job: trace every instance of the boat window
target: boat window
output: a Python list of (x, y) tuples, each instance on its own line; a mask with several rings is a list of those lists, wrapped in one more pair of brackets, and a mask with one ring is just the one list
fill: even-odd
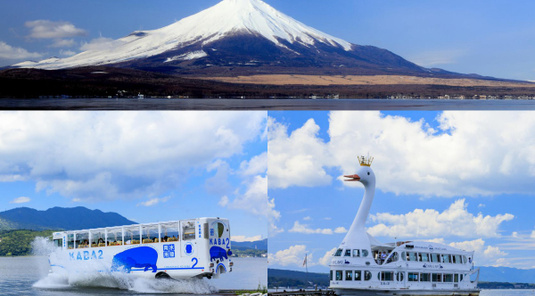
[(404, 262), (405, 261), (407, 260), (406, 253), (407, 252), (402, 252), (401, 254), (401, 258)]
[(371, 280), (372, 276), (371, 272), (369, 271), (364, 271), (364, 280), (367, 281)]
[(183, 236), (183, 240), (190, 240), (195, 239), (195, 231), (194, 222), (192, 221), (188, 221), (183, 224), (182, 229)]
[(341, 256), (343, 249), (337, 249), (336, 254), (335, 252), (334, 256)]
[(361, 271), (359, 270), (357, 271), (355, 271), (354, 274), (355, 274), (354, 279), (356, 281), (361, 281)]
[(140, 243), (140, 229), (139, 225), (135, 225), (133, 226), (129, 226), (124, 228), (124, 243), (125, 245), (138, 244)]
[(76, 242), (75, 247), (78, 248), (88, 248), (89, 246), (89, 232), (85, 231), (87, 232), (84, 232), (76, 233)]
[(465, 265), (468, 261), (467, 260), (467, 257), (463, 255), (463, 257), (462, 255), (463, 261), (462, 261)]
[(62, 239), (54, 239), (54, 246), (57, 247), (62, 247)]
[(342, 271), (340, 270), (336, 270), (336, 280), (338, 281), (342, 280)]
[(360, 250), (358, 249), (353, 249), (353, 257), (360, 257)]
[(448, 254), (446, 255), (444, 255), (445, 263), (452, 263), (452, 255)]
[(419, 274), (417, 273), (409, 272), (408, 275), (408, 281), (413, 282), (418, 282), (418, 280)]
[(396, 272), (396, 280), (401, 282), (402, 281), (404, 280), (404, 272)]
[(429, 282), (431, 278), (429, 273), (420, 273), (420, 281), (423, 282)]
[(462, 263), (461, 259), (461, 255), (454, 255), (453, 259), (453, 263), (460, 264)]
[(209, 230), (208, 223), (204, 223), (203, 225), (204, 239), (209, 239)]
[(112, 246), (117, 246), (122, 245), (123, 240), (122, 239), (122, 229), (120, 228), (112, 228), (107, 230), (107, 245)]
[(453, 282), (453, 274), (444, 274), (443, 277), (443, 281), (446, 282)]
[(98, 229), (94, 230), (91, 230), (91, 247), (102, 247), (106, 246), (105, 241), (105, 233), (103, 229)]
[(217, 229), (216, 231), (218, 236), (216, 237), (221, 238), (223, 234), (225, 229), (225, 225), (223, 223), (219, 222), (217, 224)]
[(149, 243), (159, 242), (158, 225), (145, 225), (143, 226), (142, 227), (142, 241), (144, 244)]
[(408, 256), (407, 262), (408, 261), (417, 261), (417, 253), (413, 252), (407, 252)]
[(432, 282), (442, 282), (442, 274), (438, 273), (432, 273)]
[(364, 249), (362, 249), (362, 257), (367, 257), (369, 253), (368, 250)]
[(399, 253), (395, 252), (388, 258), (386, 263), (388, 263), (395, 262), (399, 260), (398, 255), (398, 254)]
[(380, 281), (393, 281), (394, 279), (394, 272), (388, 271), (381, 271), (378, 275)]
[(74, 234), (72, 233), (67, 235), (67, 245), (69, 249), (73, 249), (74, 247)]
[(422, 262), (428, 262), (429, 260), (429, 254), (427, 253), (419, 253), (419, 261)]
[(350, 257), (351, 255), (351, 250), (350, 249), (346, 249), (344, 255), (346, 257)]
[(174, 222), (170, 223), (165, 223), (161, 224), (160, 229), (161, 227), (161, 238), (162, 242), (167, 242), (178, 241), (179, 239), (178, 223), (177, 222)]
[(462, 275), (461, 273), (459, 276), (459, 281), (462, 281), (464, 277), (463, 273)]
[(353, 279), (353, 271), (351, 270), (346, 270), (345, 273), (345, 280), (348, 281), (352, 281)]
[(436, 263), (440, 262), (439, 259), (439, 254), (432, 253), (431, 256), (431, 262), (435, 262)]
[(459, 274), (454, 274), (454, 282), (459, 282)]

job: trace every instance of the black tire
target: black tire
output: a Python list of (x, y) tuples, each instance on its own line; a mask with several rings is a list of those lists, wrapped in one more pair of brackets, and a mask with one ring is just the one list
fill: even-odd
[(163, 272), (158, 272), (155, 276), (156, 279), (169, 279), (171, 278), (167, 273)]

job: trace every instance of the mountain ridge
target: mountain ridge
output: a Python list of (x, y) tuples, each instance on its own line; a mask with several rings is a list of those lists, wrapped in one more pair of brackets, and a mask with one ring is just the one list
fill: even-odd
[(14, 65), (16, 67), (45, 69), (49, 70), (103, 65), (182, 75), (243, 75), (280, 73), (295, 74), (356, 75), (403, 74), (419, 76), (437, 76), (444, 77), (465, 75), (438, 69), (428, 69), (415, 64), (385, 49), (367, 45), (363, 46), (351, 43), (308, 26), (277, 10), (261, 0), (224, 0), (209, 8), (164, 27), (148, 31), (135, 31), (125, 37), (108, 42), (99, 49), (85, 51), (74, 56), (60, 59), (56, 58), (47, 59), (39, 62), (25, 62)]
[(136, 222), (127, 219), (119, 214), (112, 212), (103, 212), (99, 210), (91, 210), (84, 207), (77, 207), (69, 208), (55, 207), (42, 211), (26, 207), (21, 207), (8, 210), (0, 213), (0, 218), (7, 222), (7, 226), (4, 230), (18, 229), (39, 230), (58, 229), (69, 230), (95, 228), (115, 226), (137, 224)]

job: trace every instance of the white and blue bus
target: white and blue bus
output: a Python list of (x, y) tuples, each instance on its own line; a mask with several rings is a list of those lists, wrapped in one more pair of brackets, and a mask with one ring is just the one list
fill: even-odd
[(204, 277), (211, 278), (227, 272), (231, 272), (233, 264), (231, 257), (230, 227), (228, 219), (214, 218), (198, 218), (186, 220), (112, 227), (72, 231), (57, 232), (52, 235), (56, 249), (50, 256), (51, 273), (72, 272), (82, 272), (86, 270), (104, 272), (120, 272), (147, 277), (183, 279), (195, 277), (200, 278)]

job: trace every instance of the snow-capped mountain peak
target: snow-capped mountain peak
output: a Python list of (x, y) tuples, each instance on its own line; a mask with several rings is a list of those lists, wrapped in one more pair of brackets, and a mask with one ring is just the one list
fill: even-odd
[[(60, 59), (49, 59), (38, 62), (25, 62), (15, 65), (19, 67), (55, 69), (95, 65), (115, 64), (158, 55), (168, 51), (180, 49), (200, 42), (204, 46), (227, 37), (242, 34), (246, 34), (263, 37), (281, 48), (287, 48), (287, 44), (300, 44), (308, 47), (320, 44), (337, 47), (346, 51), (350, 51), (354, 45), (343, 40), (329, 35), (308, 26), (278, 11), (261, 0), (223, 0), (217, 4), (207, 9), (162, 28), (148, 31), (137, 31), (120, 39), (106, 42), (97, 47), (68, 58)], [(207, 53), (201, 53), (197, 48), (194, 52), (182, 54), (166, 60), (168, 62), (173, 59), (186, 60), (204, 57)]]

